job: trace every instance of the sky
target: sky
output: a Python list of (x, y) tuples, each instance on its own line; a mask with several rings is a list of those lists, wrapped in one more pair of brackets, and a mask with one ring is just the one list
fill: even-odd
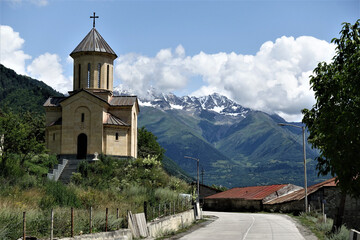
[(146, 97), (146, 90), (153, 88), (165, 93), (172, 92), (179, 96), (189, 95), (202, 96), (216, 92), (224, 95), (244, 106), (270, 113), (275, 113), (289, 121), (302, 121), (301, 108), (311, 108), (315, 101), (314, 94), (309, 85), (309, 77), (318, 63), (323, 61), (330, 62), (335, 53), (335, 47), (330, 40), (338, 36), (344, 22), (354, 23), (360, 16), (360, 0), (199, 0), (195, 1), (185, 0), (165, 1), (141, 0), (0, 0), (0, 63), (14, 70), (19, 74), (27, 75), (42, 81), (63, 93), (72, 90), (73, 60), (69, 55), (92, 28), (91, 14), (96, 11), (96, 28), (118, 56), (114, 63), (114, 85), (130, 90), (141, 97)]

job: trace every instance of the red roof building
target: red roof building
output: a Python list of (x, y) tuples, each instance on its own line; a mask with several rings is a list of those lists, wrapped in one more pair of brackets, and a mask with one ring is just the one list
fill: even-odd
[(206, 197), (204, 204), (204, 209), (209, 210), (232, 211), (251, 210), (263, 210), (263, 203), (279, 197), (294, 191), (301, 189), (301, 187), (290, 184), (283, 184), (279, 185), (257, 186), (250, 187), (235, 188), (219, 193)]

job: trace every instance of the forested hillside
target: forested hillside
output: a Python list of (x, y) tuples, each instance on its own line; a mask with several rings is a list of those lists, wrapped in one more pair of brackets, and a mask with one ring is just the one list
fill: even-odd
[(0, 108), (11, 108), (12, 111), (17, 112), (24, 112), (28, 111), (31, 112), (44, 113), (43, 104), (49, 96), (62, 96), (62, 94), (56, 91), (41, 81), (25, 76), (16, 74), (16, 72), (0, 64)]

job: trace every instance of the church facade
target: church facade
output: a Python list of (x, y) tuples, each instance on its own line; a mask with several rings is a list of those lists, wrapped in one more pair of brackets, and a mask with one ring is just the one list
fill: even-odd
[(74, 59), (73, 82), (73, 91), (69, 91), (69, 96), (65, 97), (51, 97), (43, 104), (46, 112), (46, 145), (50, 152), (62, 156), (71, 157), (79, 159), (89, 159), (93, 158), (95, 153), (121, 157), (137, 157), (137, 118), (140, 111), (138, 101), (136, 96), (113, 96), (113, 61), (118, 57), (94, 27), (91, 30), (70, 55)]

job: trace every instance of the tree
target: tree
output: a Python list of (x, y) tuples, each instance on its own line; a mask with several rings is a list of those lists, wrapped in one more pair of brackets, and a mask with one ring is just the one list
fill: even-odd
[(320, 150), (320, 155), (317, 159), (317, 167), (320, 176), (330, 174), (337, 177), (338, 185), (341, 189), (344, 197), (341, 202), (345, 202), (346, 194), (350, 194), (355, 197), (360, 197), (360, 73), (360, 35), (359, 20), (353, 25), (347, 23), (343, 23), (343, 27), (340, 33), (340, 38), (335, 38), (331, 41), (336, 44), (336, 54), (333, 58), (331, 63), (319, 63), (310, 79), (311, 88), (315, 91), (316, 104), (310, 110), (306, 109), (303, 110), (304, 117), (303, 120), (310, 132), (309, 139), (313, 147)]
[(156, 160), (158, 161), (162, 161), (165, 151), (160, 145), (157, 141), (157, 137), (151, 132), (146, 130), (145, 127), (141, 127), (143, 128), (138, 129), (138, 157), (141, 158), (145, 158), (149, 156), (156, 156)]
[(38, 116), (27, 113), (19, 115), (15, 114), (11, 112), (3, 112), (0, 117), (0, 134), (1, 138), (0, 145), (1, 155), (0, 174), (5, 175), (9, 174), (9, 164), (11, 160), (20, 159), (19, 163), (20, 167), (23, 167), (26, 160), (28, 160), (33, 154), (42, 153), (46, 150), (43, 142), (44, 134), (44, 121), (41, 121)]

